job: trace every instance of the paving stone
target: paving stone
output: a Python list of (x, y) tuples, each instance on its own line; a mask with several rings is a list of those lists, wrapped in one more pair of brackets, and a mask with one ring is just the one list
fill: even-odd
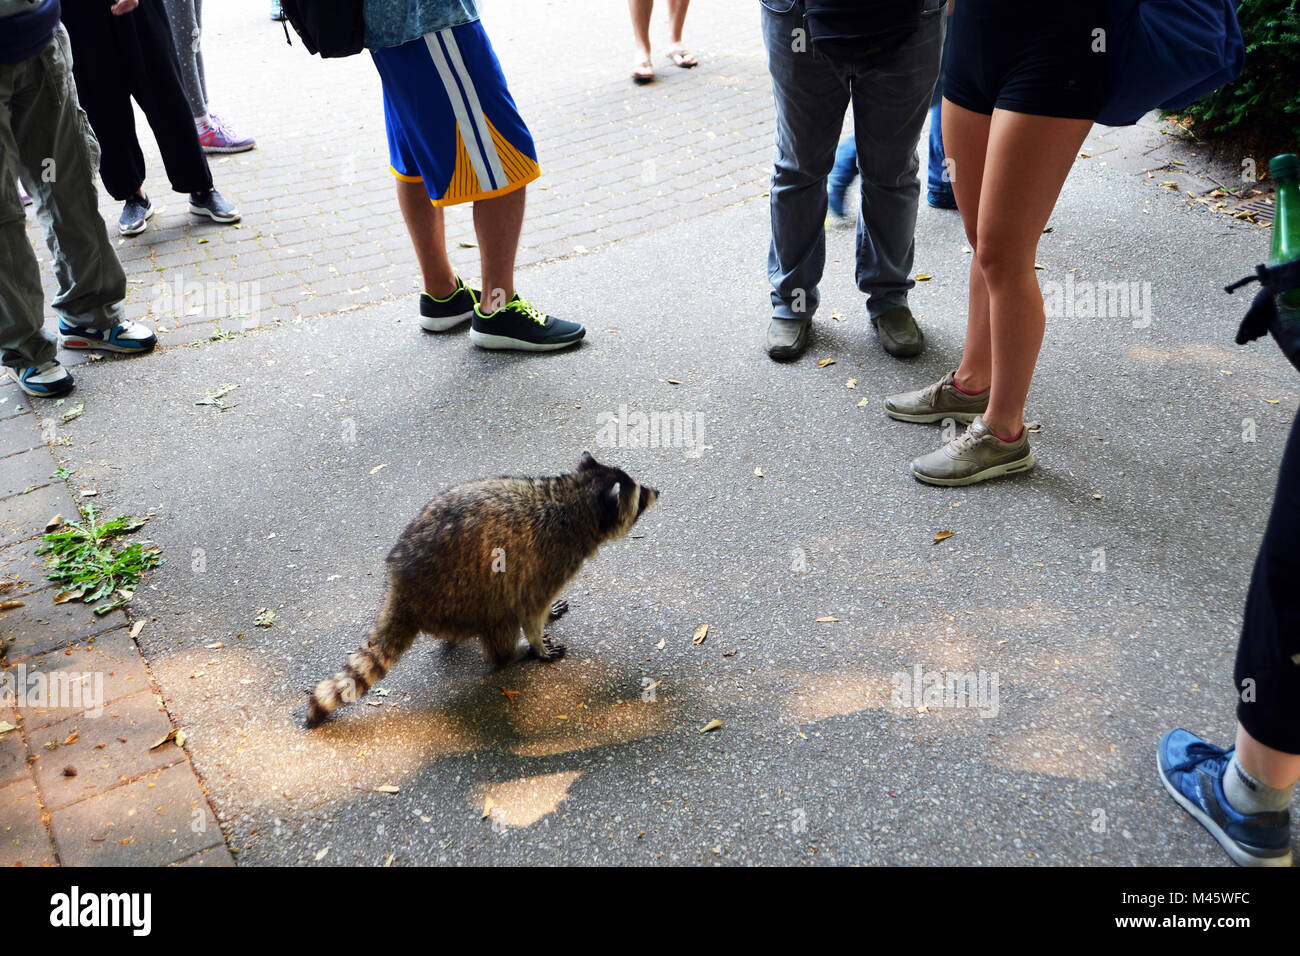
[[(43, 571), (46, 558), (35, 553), (41, 542), (35, 539), (26, 543), (9, 546), (0, 550), (0, 600), (21, 598), (51, 586)], [(4, 612), (0, 612), (0, 622), (3, 621)]]
[[(147, 690), (108, 705), (98, 717), (85, 714), (30, 732), (32, 752), (38, 757), (33, 766), (38, 786), (48, 809), (58, 809), (145, 774), (185, 760), (185, 752), (171, 741), (151, 751), (152, 746), (166, 738), (172, 729), (171, 721), (152, 691)], [(75, 774), (67, 775), (67, 769), (75, 770)]]
[(189, 763), (181, 763), (51, 813), (52, 836), (64, 866), (158, 866), (190, 858), (201, 850), (223, 844), (223, 838)]
[[(116, 701), (152, 688), (147, 669), (137, 647), (125, 629), (119, 629), (80, 646), (48, 652), (38, 657), (15, 663), (23, 663), (29, 693), (36, 693), (43, 685), (46, 690), (46, 700), (36, 700), (25, 706), (19, 700), (19, 712), (29, 733), (93, 709), (98, 700), (108, 713)], [(106, 616), (120, 623), (120, 610)], [(33, 683), (33, 674), (42, 674), (42, 684)], [(72, 683), (85, 674), (91, 674), (89, 678)], [(79, 700), (75, 694), (78, 688), (82, 694)], [(58, 699), (50, 699), (57, 692)]]
[(52, 587), (30, 595), (24, 606), (0, 613), (0, 639), (15, 638), (8, 653), (9, 662), (18, 662), (104, 632), (120, 625), (125, 620), (120, 609), (101, 616), (94, 615), (93, 607), (78, 601), (55, 605), (53, 599), (58, 590)]
[[(0, 547), (27, 540), (43, 534), (45, 525), (52, 516), (60, 513), (66, 516), (74, 516), (80, 513), (64, 483), (56, 482), (26, 494), (13, 497), (0, 502)], [(45, 453), (49, 460), (50, 472), (57, 466), (52, 457)]]
[(34, 781), (30, 777), (0, 788), (0, 867), (21, 866), (42, 866), (56, 864), (55, 849), (48, 830), (42, 819), (43, 813)]
[(0, 499), (11, 497), (50, 484), (53, 480), (50, 476), (55, 467), (51, 455), (45, 448), (41, 447), (0, 458)]
[[(26, 744), (19, 728), (0, 734), (0, 789), (29, 775)], [(15, 727), (19, 727), (19, 718), (15, 707), (2, 701), (8, 696), (6, 685), (0, 683), (0, 722), (7, 723)], [(0, 682), (5, 681), (6, 672), (0, 671)]]
[(228, 848), (223, 844), (202, 851), (169, 865), (179, 867), (233, 867), (235, 862)]
[[(33, 413), (13, 415), (7, 418), (0, 417), (0, 455), (9, 455), (44, 447), (44, 442), (39, 421)], [(25, 407), (25, 405), (15, 402), (9, 402), (15, 407)]]

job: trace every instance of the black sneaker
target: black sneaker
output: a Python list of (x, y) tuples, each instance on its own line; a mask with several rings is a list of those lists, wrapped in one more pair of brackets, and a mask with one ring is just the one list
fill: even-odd
[(577, 343), (585, 336), (585, 328), (577, 323), (554, 318), (539, 311), (528, 301), (516, 294), (503, 308), (489, 315), (484, 315), (476, 304), (471, 321), (470, 340), (480, 348), (497, 350), (512, 349), (528, 351), (545, 351), (561, 349)]
[(227, 224), (238, 222), (241, 218), (237, 208), (230, 203), (215, 189), (210, 189), (202, 193), (192, 193), (190, 197), (190, 212), (195, 215), (206, 216), (218, 223)]
[(145, 230), (149, 218), (153, 216), (155, 211), (150, 200), (146, 197), (138, 193), (126, 200), (119, 221), (119, 234), (126, 236), (137, 235)]
[(428, 332), (440, 332), (449, 330), (472, 318), (479, 300), (480, 292), (467, 286), (461, 279), (456, 277), (457, 287), (452, 294), (442, 299), (436, 298), (426, 292), (420, 294), (419, 305), (421, 327)]

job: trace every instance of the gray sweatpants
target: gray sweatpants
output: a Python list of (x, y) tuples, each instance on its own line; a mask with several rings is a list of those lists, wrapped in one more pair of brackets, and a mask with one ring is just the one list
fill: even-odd
[(77, 101), (68, 36), (61, 24), (50, 42), (39, 53), (15, 65), (0, 65), (0, 262), (0, 349), (4, 365), (16, 368), (38, 366), (55, 358), (56, 344), (44, 330), (43, 292), (38, 262), (26, 234), (26, 216), (14, 183), (18, 178), (35, 201), (36, 212), (52, 254), (59, 291), (51, 306), (66, 323), (97, 330), (109, 329), (123, 321), (126, 279), (100, 214), (94, 179), (99, 161), (99, 146)]
[(190, 105), (192, 115), (197, 118), (206, 116), (208, 100), (204, 67), (201, 48), (201, 30), (202, 0), (163, 0), (164, 9), (170, 25), (174, 44), (181, 68), (181, 75), (186, 98)]

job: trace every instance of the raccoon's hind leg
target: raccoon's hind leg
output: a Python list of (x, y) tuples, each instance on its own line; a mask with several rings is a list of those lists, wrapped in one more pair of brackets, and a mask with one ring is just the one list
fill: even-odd
[(420, 631), (418, 626), (398, 609), (396, 600), (391, 593), (365, 644), (349, 655), (343, 669), (332, 677), (320, 681), (311, 693), (306, 721), (308, 729), (318, 726), (339, 705), (354, 703), (382, 678), (410, 646)]
[(494, 669), (499, 669), (512, 663), (519, 657), (519, 626), (498, 626), (483, 633), (480, 638), (485, 653)]
[(566, 599), (557, 599), (551, 606), (548, 617), (548, 621), (553, 621), (558, 619), (566, 613), (569, 609), (569, 605)]
[(547, 636), (544, 632), (547, 614), (524, 624), (524, 632), (533, 653), (540, 659), (544, 661), (557, 660), (565, 654), (566, 648), (564, 644)]

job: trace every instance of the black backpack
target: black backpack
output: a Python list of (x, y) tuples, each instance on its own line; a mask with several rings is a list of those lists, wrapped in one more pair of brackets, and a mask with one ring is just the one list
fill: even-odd
[[(282, 11), (299, 36), (308, 52), (326, 58), (338, 58), (360, 53), (364, 48), (364, 0), (281, 0)], [(291, 43), (286, 27), (286, 41)]]
[(882, 51), (896, 46), (909, 37), (920, 25), (923, 11), (923, 0), (804, 0), (805, 23), (814, 51), (832, 62), (847, 65), (866, 65)]

